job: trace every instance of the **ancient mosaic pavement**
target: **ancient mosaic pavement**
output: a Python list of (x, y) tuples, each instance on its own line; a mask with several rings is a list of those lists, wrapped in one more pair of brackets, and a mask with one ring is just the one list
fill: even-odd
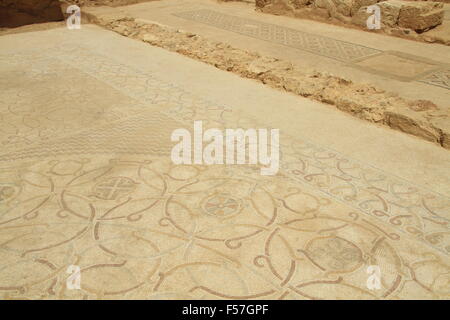
[(426, 83), (438, 86), (445, 88), (450, 88), (450, 69), (446, 70), (441, 70), (428, 75), (419, 81)]
[[(405, 81), (417, 80), (427, 84), (441, 87), (446, 89), (450, 89), (448, 65), (437, 64), (432, 61), (426, 61), (422, 58), (412, 56), (408, 59), (402, 57), (401, 61), (395, 61), (398, 57), (389, 52), (327, 37), (320, 36), (281, 26), (225, 14), (207, 9), (198, 10), (176, 13), (172, 15), (185, 19), (213, 26), (217, 28), (229, 31), (262, 40), (298, 49), (337, 60), (366, 71)], [(378, 58), (383, 60), (384, 64), (364, 65), (360, 62)], [(418, 64), (429, 65), (430, 69), (411, 73), (416, 68)]]
[(173, 15), (186, 19), (210, 25), (219, 28), (263, 40), (273, 42), (291, 47), (296, 48), (345, 62), (382, 52), (380, 50), (374, 49), (327, 37), (315, 35), (289, 28), (248, 19), (225, 14), (207, 9), (201, 9), (193, 11), (177, 13)]
[[(53, 298), (238, 299), (403, 298), (449, 298), (450, 199), (328, 149), (297, 137), (282, 136), (282, 171), (275, 177), (260, 176), (257, 166), (176, 166), (170, 162), (170, 133), (174, 128), (191, 127), (193, 120), (203, 119), (209, 128), (257, 127), (262, 125), (227, 106), (198, 97), (173, 84), (80, 46), (62, 46), (47, 50), (31, 51), (0, 57), (0, 142), (3, 147), (0, 156), (0, 298)], [(66, 285), (67, 270), (72, 264), (81, 268), (81, 290), (69, 290)], [(366, 285), (368, 265), (381, 267), (381, 290), (369, 290)], [(44, 84), (64, 79), (54, 88)], [(83, 91), (87, 82), (92, 90)], [(90, 111), (88, 105), (99, 105)]]

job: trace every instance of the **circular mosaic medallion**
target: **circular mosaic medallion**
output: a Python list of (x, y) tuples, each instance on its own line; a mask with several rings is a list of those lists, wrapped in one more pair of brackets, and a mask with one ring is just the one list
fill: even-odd
[(225, 194), (217, 194), (206, 198), (203, 202), (202, 207), (205, 213), (216, 216), (221, 217), (226, 217), (237, 213), (241, 210), (241, 205), (240, 200)]

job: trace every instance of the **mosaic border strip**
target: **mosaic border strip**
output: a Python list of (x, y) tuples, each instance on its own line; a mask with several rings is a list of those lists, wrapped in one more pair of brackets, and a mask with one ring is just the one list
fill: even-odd
[(206, 9), (177, 13), (172, 15), (185, 19), (205, 24), (251, 37), (261, 40), (268, 41), (320, 55), (340, 61), (345, 62), (383, 52), (379, 50), (327, 37), (315, 35), (290, 28), (280, 26), (225, 14)]

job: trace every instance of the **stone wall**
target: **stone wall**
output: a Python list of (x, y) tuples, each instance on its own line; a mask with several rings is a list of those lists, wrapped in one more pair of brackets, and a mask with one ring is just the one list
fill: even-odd
[(372, 13), (367, 13), (367, 7), (371, 5), (376, 4), (381, 8), (381, 27), (384, 31), (389, 30), (416, 31), (414, 32), (421, 33), (437, 26), (442, 23), (444, 15), (443, 4), (438, 2), (432, 2), (392, 0), (383, 1), (379, 0), (256, 0), (256, 5), (257, 9), (267, 13), (314, 18), (314, 17), (337, 20), (343, 23), (357, 25), (367, 29), (366, 22), (368, 18)]
[(63, 16), (61, 10), (59, 0), (0, 0), (0, 27), (16, 27), (28, 24), (63, 20)]
[[(426, 31), (441, 24), (444, 16), (443, 5), (442, 3), (432, 2), (417, 2), (394, 0), (390, 0), (377, 3), (381, 10), (381, 18), (382, 26), (386, 28), (398, 28), (414, 30), (419, 33)], [(367, 6), (363, 6), (358, 9), (352, 17), (352, 23), (359, 25), (363, 27), (366, 26), (366, 21), (369, 15), (367, 12)]]

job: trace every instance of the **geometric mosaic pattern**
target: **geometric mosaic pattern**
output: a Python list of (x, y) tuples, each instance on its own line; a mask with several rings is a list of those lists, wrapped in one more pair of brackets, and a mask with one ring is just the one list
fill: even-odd
[(43, 158), (71, 154), (81, 154), (85, 153), (94, 154), (112, 153), (121, 154), (143, 154), (164, 155), (169, 156), (171, 151), (171, 144), (170, 137), (172, 132), (183, 125), (159, 112), (152, 112), (130, 117), (91, 129), (84, 130), (62, 138), (52, 139), (9, 152), (0, 152), (0, 161), (27, 159), (28, 158)]
[(379, 50), (327, 37), (319, 36), (289, 28), (224, 14), (206, 9), (179, 13), (174, 13), (175, 16), (209, 25), (255, 38), (299, 49), (348, 63), (349, 61), (382, 52)]
[[(0, 57), (0, 62), (8, 73), (38, 81), (61, 76), (61, 61), (67, 62), (75, 84), (90, 83), (101, 91), (101, 83), (111, 88), (111, 98), (103, 97), (108, 103), (121, 98), (122, 108), (105, 109), (100, 118), (107, 120), (82, 130), (75, 126), (73, 135), (53, 115), (37, 123), (20, 122), (2, 138), (1, 142), (18, 140), (21, 135), (34, 138), (15, 152), (0, 150), (0, 298), (63, 299), (316, 299), (365, 298), (369, 299), (448, 298), (450, 199), (329, 149), (297, 137), (281, 136), (281, 167), (278, 176), (262, 177), (258, 168), (249, 166), (176, 166), (169, 159), (166, 139), (174, 127), (191, 128), (194, 120), (203, 119), (208, 126), (219, 128), (267, 127), (226, 106), (206, 100), (178, 86), (161, 80), (158, 75), (103, 56), (86, 47), (63, 45), (46, 50), (38, 50), (21, 55)], [(2, 97), (0, 128), (4, 128), (16, 113), (23, 118), (44, 108), (44, 99), (38, 109), (19, 109), (14, 98), (35, 98), (47, 93), (47, 104), (60, 104), (59, 96), (51, 95), (52, 88), (39, 87), (34, 92), (28, 87), (9, 85), (0, 75), (0, 87), (9, 93)], [(378, 265), (382, 273), (381, 290), (371, 291), (366, 286), (368, 265)], [(66, 268), (71, 265), (80, 266), (81, 290), (68, 290)], [(77, 106), (79, 123), (87, 123), (94, 116)], [(95, 99), (97, 90), (86, 92), (86, 99)], [(40, 136), (50, 129), (55, 135)]]
[(440, 70), (430, 74), (424, 77), (423, 79), (419, 80), (421, 82), (441, 87), (450, 90), (450, 69), (445, 69), (447, 70)]

